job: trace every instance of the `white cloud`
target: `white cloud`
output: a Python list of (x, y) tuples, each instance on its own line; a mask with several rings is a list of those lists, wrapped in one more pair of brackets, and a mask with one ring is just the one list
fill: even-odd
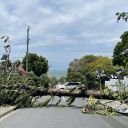
[[(32, 50), (43, 54), (42, 48), (47, 47), (63, 47), (63, 49), (71, 48), (74, 49), (79, 49), (85, 51), (87, 50), (87, 45), (91, 50), (93, 46), (94, 53), (104, 54), (97, 52), (97, 49), (112, 51), (115, 44), (118, 40), (123, 31), (125, 31), (127, 27), (127, 23), (116, 23), (116, 18), (115, 13), (118, 11), (126, 11), (128, 2), (125, 0), (122, 1), (112, 0), (109, 2), (105, 0), (62, 0), (56, 1), (48, 0), (50, 1), (44, 0), (14, 0), (10, 1), (0, 0), (0, 35), (9, 35), (12, 44), (25, 43), (26, 39), (26, 29), (29, 24), (31, 28), (30, 31), (30, 35), (31, 39), (30, 42), (30, 46)], [(25, 51), (24, 45), (20, 46), (16, 46), (11, 48), (14, 49), (17, 56), (23, 56)], [(45, 55), (49, 58), (54, 58), (54, 51), (50, 49)], [(84, 55), (84, 52), (80, 54), (78, 50), (77, 54), (73, 54), (69, 52), (70, 59), (76, 56)], [(63, 57), (63, 52), (59, 54)], [(105, 53), (111, 55), (112, 52), (108, 53)], [(66, 63), (66, 60), (62, 63)], [(11, 54), (13, 55), (13, 50)], [(50, 55), (47, 53), (52, 53)]]

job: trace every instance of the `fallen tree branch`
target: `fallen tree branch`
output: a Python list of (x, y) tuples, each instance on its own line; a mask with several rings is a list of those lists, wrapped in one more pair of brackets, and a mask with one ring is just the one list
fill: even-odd
[(13, 86), (13, 89), (11, 86), (5, 87), (3, 87), (3, 89), (13, 91), (15, 92), (20, 90), (19, 94), (20, 92), (20, 94), (25, 93), (30, 93), (30, 95), (34, 97), (37, 96), (44, 96), (48, 95), (57, 96), (67, 96), (82, 97), (89, 97), (91, 95), (95, 97), (95, 98), (110, 99), (116, 99), (113, 97), (109, 98), (111, 97), (105, 95), (102, 91), (96, 90), (86, 90), (85, 88), (77, 90), (73, 90), (73, 91), (66, 89), (62, 89), (48, 88), (36, 87), (35, 85), (35, 87), (27, 85), (15, 85), (17, 86)]
[(103, 93), (100, 91), (92, 90), (84, 91), (78, 90), (74, 90), (72, 93), (70, 90), (66, 90), (65, 88), (65, 90), (51, 89), (37, 89), (33, 91), (32, 96), (42, 96), (46, 95), (61, 96), (67, 96), (82, 97), (90, 97), (88, 96), (92, 95), (97, 98), (99, 98), (104, 97)]

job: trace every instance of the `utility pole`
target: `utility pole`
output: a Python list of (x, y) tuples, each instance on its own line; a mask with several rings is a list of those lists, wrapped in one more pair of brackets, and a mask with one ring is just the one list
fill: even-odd
[(27, 45), (26, 58), (26, 72), (28, 72), (28, 59), (29, 47), (29, 40), (30, 42), (29, 33), (30, 27), (28, 25), (27, 32)]

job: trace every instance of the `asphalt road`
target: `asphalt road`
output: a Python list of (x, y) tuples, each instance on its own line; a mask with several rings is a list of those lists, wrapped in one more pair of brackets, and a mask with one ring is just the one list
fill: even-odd
[(79, 98), (80, 99), (77, 99), (73, 106), (69, 107), (64, 107), (60, 106), (56, 107), (52, 106), (41, 108), (37, 108), (21, 109), (17, 110), (11, 115), (3, 119), (0, 119), (0, 128), (128, 128), (128, 117), (122, 116), (114, 116), (110, 117), (98, 115), (94, 115), (82, 114), (80, 111), (82, 104), (83, 106), (85, 101)]

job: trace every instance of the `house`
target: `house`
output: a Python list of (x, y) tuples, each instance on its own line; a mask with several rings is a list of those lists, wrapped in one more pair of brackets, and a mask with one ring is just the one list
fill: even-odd
[(112, 91), (116, 91), (121, 87), (123, 86), (120, 86), (121, 84), (125, 86), (122, 87), (128, 87), (128, 77), (124, 76), (124, 78), (122, 79), (116, 79), (118, 78), (114, 79), (110, 79), (109, 81), (105, 81), (105, 86), (112, 90)]

